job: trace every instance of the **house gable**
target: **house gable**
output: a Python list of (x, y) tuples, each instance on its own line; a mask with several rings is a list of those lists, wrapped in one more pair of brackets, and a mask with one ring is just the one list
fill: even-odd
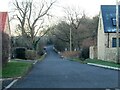
[[(102, 60), (115, 62), (117, 61), (116, 54), (117, 50), (116, 45), (116, 32), (115, 34), (116, 30), (116, 6), (114, 5), (102, 5), (101, 7), (99, 19), (98, 30), (97, 39), (97, 51), (95, 51), (96, 49), (93, 48), (95, 47), (91, 47), (90, 50), (91, 50), (90, 53), (90, 58), (96, 58), (94, 55), (96, 55), (95, 52), (97, 52), (97, 60), (98, 59)], [(120, 5), (119, 7), (119, 14), (120, 12)]]
[(8, 16), (7, 12), (0, 12), (0, 31), (5, 31), (5, 25), (7, 20), (7, 16)]

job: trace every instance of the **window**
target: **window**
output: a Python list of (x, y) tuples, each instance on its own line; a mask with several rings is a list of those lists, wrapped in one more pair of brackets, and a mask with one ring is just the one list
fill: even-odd
[[(112, 47), (116, 47), (117, 45), (116, 39), (117, 40), (116, 38), (112, 38)], [(120, 37), (119, 39), (119, 48), (120, 46)]]
[[(112, 22), (113, 26), (116, 26), (116, 18), (112, 18)], [(119, 19), (119, 27), (120, 25), (120, 17)]]
[(116, 26), (116, 18), (112, 18), (112, 22), (113, 26)]

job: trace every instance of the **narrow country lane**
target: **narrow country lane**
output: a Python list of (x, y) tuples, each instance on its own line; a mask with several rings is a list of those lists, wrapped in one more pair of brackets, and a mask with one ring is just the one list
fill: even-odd
[(40, 62), (37, 63), (34, 67), (31, 72), (29, 72), (27, 76), (26, 76), (22, 79), (17, 82), (12, 88), (114, 88), (118, 87), (118, 71), (107, 69), (102, 68), (88, 65), (86, 64), (80, 64), (80, 63), (67, 60), (60, 58), (60, 56), (56, 53), (53, 51), (52, 46), (48, 46), (47, 48), (47, 52), (48, 52), (47, 56), (44, 61)]

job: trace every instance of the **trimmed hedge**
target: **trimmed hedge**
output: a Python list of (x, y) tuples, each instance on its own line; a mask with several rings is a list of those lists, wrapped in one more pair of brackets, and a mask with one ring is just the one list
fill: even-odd
[(65, 51), (60, 54), (65, 57), (66, 57), (70, 58), (68, 57), (75, 58), (73, 57), (78, 57), (80, 52), (78, 51)]
[(26, 48), (22, 47), (17, 47), (16, 49), (15, 47), (13, 54), (14, 58), (22, 59), (27, 60), (25, 59), (30, 60), (34, 60), (39, 58), (39, 54), (38, 56), (37, 51), (33, 50), (27, 50)]
[(37, 55), (36, 51), (32, 50), (26, 50), (26, 59), (33, 60), (37, 59), (38, 55)]
[(9, 35), (3, 32), (1, 32), (0, 33), (2, 33), (2, 65), (6, 64), (8, 62), (9, 52)]
[(15, 52), (14, 50), (15, 54), (15, 58), (22, 59), (26, 59), (25, 55), (26, 49), (27, 48), (22, 47), (19, 47), (15, 48)]

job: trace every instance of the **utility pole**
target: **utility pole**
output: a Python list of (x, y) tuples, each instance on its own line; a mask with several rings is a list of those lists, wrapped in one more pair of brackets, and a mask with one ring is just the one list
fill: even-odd
[(71, 26), (70, 28), (70, 53), (72, 50), (72, 42), (71, 31)]
[(118, 0), (116, 0), (116, 36), (117, 48), (117, 63), (119, 63), (119, 7)]

